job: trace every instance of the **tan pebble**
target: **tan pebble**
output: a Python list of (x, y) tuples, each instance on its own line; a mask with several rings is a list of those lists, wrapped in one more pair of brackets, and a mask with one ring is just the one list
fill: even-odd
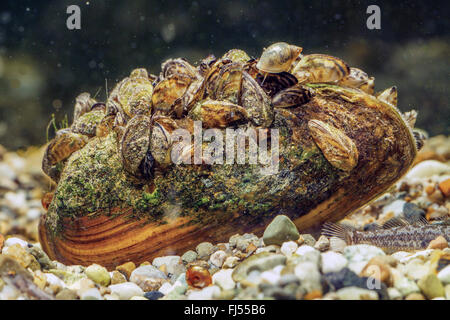
[(152, 264), (148, 261), (144, 261), (144, 262), (139, 265), (141, 266), (150, 265)]
[(2, 251), (3, 254), (8, 256), (12, 258), (18, 262), (25, 268), (30, 268), (34, 271), (40, 269), (40, 265), (37, 261), (35, 257), (27, 252), (22, 246), (18, 244), (14, 244), (14, 245), (8, 247), (3, 250)]
[(45, 287), (47, 280), (46, 275), (42, 272), (39, 270), (38, 270), (34, 273), (34, 277), (33, 281), (39, 288), (43, 290)]
[(435, 189), (435, 186), (433, 185), (428, 185), (425, 187), (425, 191), (429, 197), (432, 193), (434, 193)]
[(160, 264), (159, 270), (165, 273), (166, 275), (167, 273), (167, 268), (166, 264), (162, 264), (161, 266)]
[(424, 296), (422, 294), (418, 293), (412, 293), (408, 295), (405, 299), (406, 300), (426, 300)]
[(219, 243), (218, 245), (217, 243), (218, 250), (226, 251), (227, 249), (226, 245), (223, 243)]
[(304, 244), (305, 241), (303, 237), (300, 235), (298, 239), (296, 241), (299, 246), (302, 246), (300, 245)]
[(393, 281), (390, 268), (388, 264), (381, 260), (375, 257), (369, 261), (360, 274), (361, 277), (371, 277), (386, 284), (388, 287), (392, 286)]
[(322, 297), (322, 292), (319, 290), (314, 290), (310, 292), (309, 292), (303, 296), (303, 299), (308, 300), (312, 300), (317, 299)]
[(146, 292), (151, 291), (157, 291), (162, 285), (166, 280), (162, 279), (155, 279), (149, 278), (142, 281), (138, 284), (141, 288), (142, 290)]
[(126, 263), (116, 267), (116, 270), (120, 272), (125, 275), (127, 279), (129, 279), (131, 275), (132, 271), (136, 269), (136, 265), (132, 262), (128, 262)]
[(250, 243), (247, 247), (245, 251), (246, 253), (250, 253), (250, 254), (254, 252), (254, 250), (255, 252), (257, 248), (254, 243)]
[(450, 197), (450, 178), (439, 183), (439, 188), (442, 193), (445, 197)]
[(117, 284), (127, 282), (125, 275), (120, 272), (116, 270), (112, 272), (111, 279), (111, 284)]
[(2, 250), (5, 239), (3, 235), (0, 233), (0, 252)]
[(438, 236), (438, 237), (430, 242), (427, 248), (428, 249), (443, 249), (448, 247), (448, 243), (446, 239), (442, 236)]

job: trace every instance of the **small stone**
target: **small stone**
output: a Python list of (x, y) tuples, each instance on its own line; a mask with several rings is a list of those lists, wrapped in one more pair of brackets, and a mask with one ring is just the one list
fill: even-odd
[(212, 277), (212, 283), (219, 286), (220, 287), (225, 290), (229, 290), (234, 289), (235, 285), (236, 285), (235, 282), (232, 277), (233, 270), (231, 269), (222, 269), (214, 274)]
[(58, 300), (77, 300), (78, 298), (78, 296), (76, 292), (67, 288), (64, 288), (56, 294), (55, 298)]
[(439, 183), (439, 188), (441, 192), (442, 192), (445, 197), (450, 197), (450, 178)]
[(25, 268), (29, 268), (33, 270), (33, 271), (38, 270), (40, 269), (40, 265), (34, 256), (28, 253), (25, 248), (20, 245), (18, 242), (14, 244), (6, 247), (2, 249), (2, 254), (10, 257), (17, 261)]
[(446, 239), (442, 236), (438, 236), (438, 237), (430, 242), (427, 248), (428, 249), (441, 249), (441, 250), (448, 247), (448, 243)]
[(407, 201), (401, 200), (396, 200), (391, 203), (383, 207), (382, 212), (381, 216), (380, 214), (380, 219), (388, 219), (394, 217), (401, 217), (403, 214), (403, 209), (406, 202)]
[(412, 293), (419, 293), (421, 289), (417, 286), (416, 282), (403, 276), (398, 270), (394, 269), (391, 270), (393, 277), (393, 286), (403, 295), (401, 296), (406, 296)]
[(167, 278), (166, 274), (152, 265), (144, 265), (146, 266), (141, 266), (135, 269), (132, 273), (130, 277), (130, 281), (138, 285), (145, 291), (151, 291), (158, 290), (162, 284)]
[(134, 296), (129, 299), (130, 300), (149, 300), (143, 296)]
[(327, 237), (323, 235), (321, 235), (316, 243), (315, 242), (314, 248), (318, 250), (323, 252), (329, 249), (330, 245), (330, 243)]
[(302, 245), (296, 250), (295, 254), (299, 257), (299, 261), (306, 262), (312, 262), (318, 266), (319, 266), (321, 255), (319, 251), (308, 245)]
[(440, 271), (437, 275), (438, 279), (444, 284), (450, 284), (450, 265), (447, 265), (446, 267), (441, 270)]
[(162, 293), (164, 295), (166, 295), (171, 291), (172, 287), (172, 286), (169, 282), (165, 282), (159, 289), (158, 291)]
[(387, 291), (390, 299), (393, 300), (398, 300), (402, 299), (402, 295), (396, 288), (390, 287), (392, 288), (388, 288)]
[(103, 298), (100, 292), (97, 288), (92, 288), (83, 292), (80, 296), (81, 300), (103, 300)]
[(3, 235), (0, 233), (0, 251), (2, 250), (4, 243), (5, 239)]
[(202, 289), (197, 291), (191, 291), (187, 298), (189, 300), (209, 300), (213, 299), (214, 296), (216, 296), (220, 295), (221, 289), (217, 286), (213, 285)]
[(28, 247), (28, 242), (25, 241), (19, 238), (13, 237), (11, 237), (7, 239), (6, 240), (4, 243), (4, 248), (9, 247), (14, 245), (17, 244), (24, 248)]
[(450, 300), (450, 284), (447, 284), (445, 287), (445, 298), (448, 300)]
[(347, 266), (348, 262), (347, 260), (342, 254), (331, 251), (327, 251), (329, 252), (322, 253), (321, 256), (321, 262), (322, 260), (321, 267), (322, 273), (337, 272), (341, 271), (341, 270)]
[(418, 293), (412, 293), (410, 294), (405, 297), (405, 300), (426, 300), (424, 296), (422, 294)]
[(249, 233), (245, 233), (245, 234), (236, 238), (236, 242), (235, 246), (238, 250), (245, 251), (246, 251), (248, 247), (252, 245), (255, 247), (257, 247), (257, 246), (259, 239), (256, 235)]
[(111, 280), (110, 275), (106, 268), (103, 267), (97, 264), (93, 264), (86, 268), (85, 271), (86, 275), (92, 280), (96, 283), (102, 286), (107, 286), (109, 285)]
[(300, 235), (295, 225), (287, 216), (283, 215), (277, 215), (272, 221), (266, 228), (263, 235), (263, 240), (265, 245), (276, 244), (281, 246), (283, 242), (291, 240), (297, 240)]
[(239, 262), (239, 258), (234, 256), (230, 256), (229, 258), (228, 256), (223, 264), (223, 268), (234, 268), (238, 263)]
[(311, 262), (301, 262), (295, 267), (294, 272), (297, 277), (300, 281), (302, 288), (307, 292), (311, 292), (317, 290), (322, 290), (321, 283), (321, 276), (316, 264)]
[(336, 292), (337, 296), (340, 300), (377, 300), (379, 299), (378, 295), (375, 291), (361, 288), (352, 286), (354, 287), (346, 287), (341, 289)]
[(165, 295), (159, 291), (149, 291), (144, 294), (144, 297), (148, 299), (149, 300), (158, 300), (158, 299), (163, 297)]
[(116, 294), (105, 294), (104, 297), (105, 300), (120, 300), (119, 296)]
[(438, 297), (443, 297), (445, 294), (444, 288), (442, 284), (438, 278), (434, 273), (430, 273), (418, 281), (418, 285), (422, 292), (428, 299), (432, 299)]
[[(314, 246), (316, 242), (315, 238), (310, 234), (300, 234), (298, 241), (301, 237), (302, 242), (301, 240), (302, 244), (304, 244), (313, 247), (315, 247)], [(300, 246), (300, 243), (299, 244)]]
[(446, 164), (439, 161), (433, 160), (427, 160), (421, 162), (416, 165), (409, 171), (405, 177), (406, 179), (411, 180), (425, 178), (430, 177), (434, 175), (437, 175), (450, 172), (450, 166)]
[(180, 274), (185, 272), (186, 270), (183, 264), (180, 256), (165, 256), (163, 257), (159, 257), (154, 259), (152, 263), (152, 265), (159, 269), (163, 266), (165, 266), (165, 273), (178, 276)]
[(44, 252), (40, 246), (34, 245), (34, 246), (26, 248), (27, 252), (34, 256), (40, 265), (42, 269), (46, 269), (48, 270), (54, 268), (55, 268), (55, 263), (54, 263), (49, 259), (48, 255)]
[(403, 264), (399, 265), (398, 270), (402, 272), (404, 275), (413, 280), (419, 280), (425, 276), (429, 273), (430, 269), (429, 265), (425, 264), (424, 263), (421, 259), (415, 258), (417, 259), (410, 260), (407, 264)]
[[(43, 290), (45, 288), (47, 281), (47, 279), (45, 275), (42, 271), (38, 270), (34, 272), (34, 277), (33, 281), (39, 288)], [(1, 291), (1, 287), (0, 289)]]
[(45, 273), (47, 285), (54, 293), (57, 293), (66, 286), (66, 285), (63, 280), (54, 275), (49, 273)]
[(284, 242), (281, 247), (280, 250), (281, 253), (288, 257), (292, 256), (293, 253), (297, 250), (298, 246), (298, 245), (296, 242), (292, 241), (286, 241), (288, 242)]
[(361, 272), (360, 275), (362, 277), (370, 277), (377, 280), (385, 283), (388, 287), (392, 285), (392, 279), (389, 265), (388, 265), (383, 261), (377, 257), (374, 257), (369, 261)]
[(274, 254), (266, 252), (261, 252), (263, 253), (255, 254), (245, 260), (236, 266), (232, 273), (232, 277), (235, 282), (240, 282), (243, 286), (252, 285), (252, 283), (248, 281), (247, 277), (251, 271), (255, 271), (262, 272), (271, 269), (276, 266), (285, 264), (287, 259), (284, 255), (278, 254)]
[(109, 286), (111, 293), (116, 294), (120, 299), (121, 300), (129, 300), (131, 297), (136, 296), (143, 296), (144, 292), (139, 286), (132, 282), (125, 282), (127, 283), (123, 283)]
[(95, 288), (95, 283), (91, 280), (87, 278), (83, 278), (79, 280), (73, 283), (73, 284), (67, 287), (70, 289), (76, 291), (79, 296), (85, 291), (92, 288)]
[(117, 284), (127, 282), (127, 280), (125, 276), (120, 272), (116, 270), (114, 271), (112, 271), (110, 275), (111, 277), (111, 284)]
[(363, 244), (355, 245), (347, 246), (344, 250), (344, 255), (348, 261), (348, 268), (353, 271), (357, 274), (361, 273), (362, 270), (369, 261), (373, 257), (380, 255), (384, 256), (385, 254), (383, 250), (375, 246)]
[(265, 271), (260, 274), (262, 284), (263, 283), (276, 284), (279, 280), (281, 276), (280, 277), (280, 272), (276, 272), (275, 270), (267, 270), (269, 271)]
[(196, 246), (196, 251), (198, 255), (198, 259), (207, 260), (209, 257), (213, 252), (214, 246), (209, 242), (203, 242)]
[(132, 272), (136, 269), (136, 265), (132, 262), (128, 262), (126, 263), (116, 267), (116, 270), (120, 272), (125, 275), (127, 279), (129, 279), (131, 275)]
[(191, 250), (185, 252), (181, 258), (183, 262), (183, 263), (187, 264), (192, 262), (196, 260), (197, 258), (197, 253), (195, 251)]
[(211, 255), (210, 258), (211, 263), (212, 263), (219, 268), (222, 267), (223, 264), (227, 256), (226, 252), (221, 250), (218, 250)]

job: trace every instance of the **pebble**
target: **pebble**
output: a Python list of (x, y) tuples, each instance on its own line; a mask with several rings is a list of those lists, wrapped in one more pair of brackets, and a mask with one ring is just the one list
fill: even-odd
[(316, 241), (314, 237), (310, 234), (301, 234), (299, 237), (298, 241), (299, 243), (307, 245), (313, 247), (315, 245)]
[(445, 296), (447, 300), (450, 300), (450, 284), (447, 284), (445, 287)]
[(363, 244), (356, 245), (352, 245), (345, 248), (343, 253), (346, 258), (349, 262), (348, 264), (348, 268), (358, 274), (362, 271), (365, 266), (369, 261), (372, 258), (379, 255), (385, 255), (383, 250), (375, 246)]
[(430, 242), (427, 248), (428, 249), (443, 249), (448, 247), (448, 243), (446, 239), (442, 236), (438, 236), (438, 237)]
[(330, 243), (327, 237), (323, 235), (321, 236), (320, 236), (316, 243), (315, 242), (314, 248), (322, 252), (323, 252), (329, 249), (330, 245)]
[(255, 271), (262, 272), (271, 269), (276, 266), (285, 264), (287, 259), (284, 255), (265, 252), (253, 255), (242, 262), (235, 268), (232, 274), (232, 277), (235, 282), (239, 282), (244, 285), (253, 285), (247, 278), (249, 275), (250, 271)]
[(214, 274), (212, 277), (212, 282), (214, 285), (218, 285), (220, 287), (225, 290), (229, 290), (234, 289), (236, 284), (232, 277), (233, 269), (222, 269)]
[(79, 280), (68, 286), (69, 289), (76, 291), (78, 295), (80, 295), (85, 291), (87, 290), (95, 287), (95, 283), (91, 280), (87, 278), (83, 278)]
[(157, 300), (163, 297), (165, 295), (162, 292), (158, 291), (149, 291), (144, 294), (144, 297), (148, 299), (149, 300)]
[(23, 240), (19, 238), (13, 237), (9, 237), (11, 238), (6, 239), (4, 243), (4, 248), (9, 247), (14, 245), (17, 244), (24, 248), (27, 248), (28, 246), (28, 242)]
[(241, 236), (237, 237), (235, 240), (235, 247), (240, 250), (243, 251), (244, 251), (252, 244), (257, 247), (258, 246), (259, 238), (255, 235), (250, 233), (246, 233)]
[(388, 287), (392, 285), (392, 278), (390, 270), (390, 266), (377, 256), (369, 260), (369, 261), (359, 275), (362, 277), (372, 277), (372, 278), (385, 283)]
[(446, 179), (446, 180), (440, 182), (439, 184), (439, 188), (441, 192), (442, 192), (445, 197), (450, 197), (450, 179)]
[(422, 294), (418, 293), (412, 293), (408, 295), (405, 298), (405, 300), (425, 300), (425, 298)]
[(224, 263), (226, 258), (227, 258), (227, 254), (226, 252), (222, 250), (219, 250), (215, 252), (210, 256), (210, 260), (212, 264), (219, 268), (222, 267), (223, 263)]
[(188, 300), (209, 300), (213, 299), (214, 296), (218, 296), (219, 295), (221, 291), (219, 287), (214, 285), (212, 286), (206, 287), (200, 290), (196, 291), (191, 291), (187, 297)]
[(409, 171), (405, 177), (408, 180), (417, 180), (417, 179), (430, 177), (434, 175), (439, 175), (445, 173), (449, 174), (450, 170), (450, 166), (441, 162), (434, 160), (427, 160), (422, 162), (421, 162), (416, 165)]
[(196, 246), (196, 251), (198, 255), (198, 259), (205, 260), (207, 260), (212, 253), (213, 253), (214, 247), (210, 242), (203, 242)]
[(403, 210), (404, 206), (407, 202), (403, 200), (396, 200), (389, 204), (384, 207), (383, 207), (381, 216), (380, 217), (381, 219), (385, 217), (389, 217), (386, 220), (393, 217), (401, 217), (403, 214)]
[(3, 235), (0, 233), (0, 253), (4, 245), (5, 240)]
[(116, 294), (119, 298), (121, 300), (128, 300), (132, 297), (137, 296), (143, 296), (144, 292), (139, 286), (132, 282), (126, 282), (124, 283), (117, 284), (113, 285), (110, 285), (109, 288), (111, 291), (111, 293)]
[(136, 269), (136, 265), (132, 262), (128, 262), (126, 263), (116, 267), (116, 270), (120, 272), (125, 275), (127, 279), (130, 279), (131, 273)]
[(422, 278), (428, 274), (430, 270), (430, 268), (428, 265), (424, 264), (423, 260), (419, 259), (415, 258), (417, 259), (410, 260), (407, 264), (400, 264), (398, 270), (402, 272), (403, 274), (409, 278), (414, 280), (418, 280)]
[(438, 297), (443, 297), (445, 294), (444, 288), (442, 284), (438, 278), (435, 273), (431, 273), (420, 279), (417, 283), (422, 292), (428, 299), (432, 299)]
[(239, 258), (234, 256), (231, 256), (227, 257), (223, 264), (223, 268), (234, 268), (239, 262)]
[(412, 293), (420, 293), (420, 289), (417, 285), (415, 281), (407, 278), (400, 273), (399, 271), (394, 269), (395, 270), (391, 270), (393, 277), (393, 286), (403, 295), (401, 296), (406, 296)]
[(160, 292), (164, 295), (166, 295), (171, 291), (172, 287), (172, 285), (168, 282), (164, 282), (166, 283), (163, 283), (161, 287), (157, 290)]
[(282, 244), (280, 250), (281, 253), (288, 257), (292, 256), (293, 252), (294, 254), (298, 247), (298, 245), (296, 242), (292, 241), (287, 241)]
[(47, 284), (54, 293), (57, 293), (66, 286), (66, 285), (63, 280), (54, 275), (49, 273), (45, 273), (46, 279)]
[(275, 244), (278, 245), (282, 245), (286, 241), (293, 240), (297, 240), (300, 235), (295, 225), (287, 216), (283, 215), (277, 215), (272, 221), (266, 228), (263, 235), (263, 240), (265, 245)]
[(117, 284), (127, 282), (127, 280), (125, 276), (120, 272), (116, 270), (115, 270), (110, 273), (111, 280), (111, 284)]
[(105, 294), (104, 297), (105, 300), (120, 300), (119, 296), (116, 294)]
[(317, 290), (321, 290), (321, 275), (318, 269), (316, 264), (311, 262), (302, 262), (297, 264), (294, 270), (295, 274), (300, 281), (302, 288), (307, 292), (311, 292)]
[(151, 265), (145, 265), (137, 268), (131, 273), (130, 280), (132, 282), (137, 283), (145, 279), (151, 278), (154, 279), (167, 279), (167, 277), (164, 272)]
[(129, 299), (130, 300), (149, 300), (143, 296), (134, 296)]
[(329, 251), (321, 254), (321, 269), (322, 273), (337, 272), (341, 271), (341, 270), (347, 266), (348, 262), (347, 260), (342, 254), (331, 251)]
[(319, 251), (308, 245), (302, 245), (297, 249), (295, 253), (298, 257), (297, 261), (312, 262), (316, 265), (319, 266), (321, 255)]
[(191, 250), (185, 252), (181, 258), (183, 262), (183, 263), (187, 264), (192, 262), (196, 260), (197, 258), (197, 253), (195, 251)]
[(104, 300), (100, 292), (97, 288), (91, 288), (81, 293), (80, 298), (82, 300)]
[(56, 294), (55, 298), (58, 300), (74, 300), (78, 299), (78, 296), (76, 292), (67, 288), (64, 288)]
[(450, 284), (450, 265), (447, 265), (446, 267), (439, 271), (439, 272), (437, 275), (438, 279), (444, 284)]
[(180, 256), (174, 256), (166, 256), (155, 258), (152, 263), (153, 266), (159, 269), (163, 266), (165, 266), (166, 272), (168, 274), (176, 275), (177, 276), (182, 273), (186, 271)]
[(393, 300), (398, 300), (402, 299), (402, 295), (396, 288), (392, 287), (391, 287), (387, 289), (388, 294), (390, 299)]
[(102, 286), (107, 286), (111, 283), (111, 278), (109, 273), (106, 268), (103, 267), (97, 264), (93, 264), (86, 268), (85, 271), (87, 277), (94, 281), (96, 283)]
[(4, 255), (8, 256), (12, 258), (21, 264), (22, 267), (26, 268), (30, 268), (33, 270), (38, 270), (40, 269), (40, 265), (34, 256), (27, 252), (24, 247), (17, 243), (10, 246), (3, 248), (2, 253)]
[(336, 292), (338, 299), (343, 300), (377, 300), (379, 299), (378, 295), (375, 291), (361, 288), (352, 286), (351, 287), (347, 287), (340, 289)]

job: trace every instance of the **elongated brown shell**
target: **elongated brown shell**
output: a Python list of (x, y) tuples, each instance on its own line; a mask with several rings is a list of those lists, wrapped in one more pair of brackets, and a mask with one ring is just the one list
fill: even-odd
[(300, 83), (329, 83), (338, 81), (350, 74), (350, 67), (341, 59), (332, 56), (321, 54), (311, 54), (309, 55), (305, 55), (298, 63), (293, 70), (292, 73), (296, 76)]

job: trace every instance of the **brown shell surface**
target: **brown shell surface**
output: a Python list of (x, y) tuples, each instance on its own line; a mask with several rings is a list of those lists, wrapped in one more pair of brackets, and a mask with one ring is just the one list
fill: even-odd
[[(152, 95), (153, 114), (125, 114), (118, 103), (120, 85), (115, 87), (108, 100), (108, 111), (96, 131), (96, 136), (79, 138), (86, 144), (77, 146), (59, 142), (71, 150), (55, 148), (58, 136), (49, 150), (55, 153), (46, 156), (47, 165), (62, 160), (64, 164), (58, 183), (49, 204), (47, 214), (40, 219), (39, 232), (42, 247), (49, 257), (65, 263), (86, 265), (98, 263), (110, 269), (130, 260), (138, 264), (163, 255), (182, 254), (202, 241), (223, 242), (236, 233), (254, 233), (260, 236), (269, 222), (280, 213), (287, 215), (301, 231), (307, 231), (327, 221), (337, 221), (384, 193), (406, 173), (417, 154), (416, 141), (408, 123), (394, 106), (362, 90), (363, 85), (373, 89), (373, 77), (366, 82), (343, 86), (326, 83), (291, 84), (280, 75), (267, 75), (276, 91), (265, 91), (263, 81), (257, 81), (260, 73), (254, 69), (256, 60), (246, 62), (223, 59), (216, 61), (211, 57), (200, 63), (198, 74), (205, 77), (193, 79), (180, 71), (178, 62), (166, 65), (166, 76), (158, 80)], [(191, 139), (196, 139), (194, 120), (202, 120), (203, 129), (212, 128), (224, 136), (229, 128), (259, 131), (253, 140), (267, 143), (270, 160), (278, 159), (276, 172), (264, 173), (274, 163), (264, 164), (234, 163), (221, 165), (199, 164), (172, 164), (168, 155), (174, 146), (170, 134), (179, 128), (187, 129)], [(181, 144), (181, 158), (195, 159), (195, 147)], [(234, 60), (247, 57), (238, 51), (232, 51), (229, 57)], [(142, 78), (137, 70), (132, 78)], [(247, 152), (250, 147), (250, 141), (244, 145)], [(272, 154), (273, 148), (277, 148), (277, 157)], [(209, 147), (203, 142), (201, 150)]]

